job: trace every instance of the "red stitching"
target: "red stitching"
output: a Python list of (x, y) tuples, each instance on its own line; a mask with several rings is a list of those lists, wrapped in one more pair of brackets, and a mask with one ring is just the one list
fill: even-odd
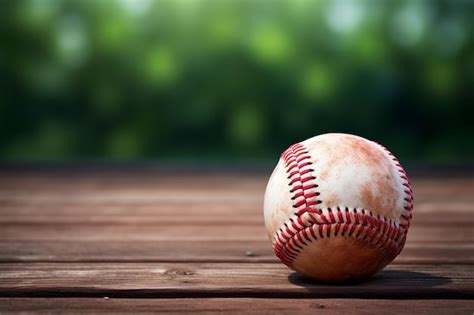
[[(311, 241), (331, 237), (332, 231), (335, 237), (341, 233), (341, 236), (355, 237), (364, 240), (369, 240), (376, 246), (384, 250), (388, 250), (392, 255), (398, 252), (400, 245), (404, 242), (405, 236), (403, 233), (398, 233), (398, 229), (392, 221), (374, 217), (370, 215), (359, 213), (360, 210), (354, 209), (354, 217), (358, 218), (359, 223), (353, 222), (340, 222), (327, 224), (325, 223), (308, 223), (308, 225), (302, 228), (294, 228), (294, 232), (288, 228), (286, 232), (289, 238), (281, 233), (277, 233), (273, 249), (275, 253), (286, 265), (290, 266), (302, 249)], [(323, 213), (318, 216), (325, 217)], [(337, 209), (339, 214), (341, 209)], [(347, 233), (350, 227), (348, 235)]]
[(403, 248), (404, 244), (406, 240), (406, 235), (408, 231), (412, 217), (411, 213), (413, 209), (414, 199), (413, 192), (406, 170), (402, 167), (400, 162), (398, 160), (387, 148), (377, 142), (373, 142), (384, 150), (389, 156), (392, 160), (394, 165), (398, 170), (400, 177), (402, 181), (402, 185), (408, 189), (403, 190), (405, 194), (404, 198), (405, 204), (403, 209), (407, 211), (401, 215), (401, 219), (404, 221), (400, 223), (400, 227), (404, 229), (402, 232), (403, 234), (403, 238), (402, 243), (397, 252), (397, 256)]
[[(285, 162), (287, 177), (290, 181), (288, 186), (291, 186), (290, 191), (293, 194), (291, 198), (292, 200), (296, 200), (292, 207), (299, 208), (303, 206), (306, 212), (309, 209), (314, 209), (312, 207), (322, 202), (319, 200), (312, 200), (310, 199), (316, 197), (320, 194), (315, 191), (308, 191), (317, 187), (315, 184), (307, 183), (315, 179), (311, 174), (314, 170), (309, 166), (313, 164), (309, 152), (300, 142), (289, 147), (286, 151), (282, 153), (282, 158)], [(295, 199), (302, 198), (299, 200)]]
[[(354, 237), (369, 241), (378, 247), (389, 252), (394, 258), (401, 250), (405, 242), (407, 230), (411, 219), (411, 214), (402, 214), (401, 218), (407, 222), (402, 222), (397, 226), (394, 221), (377, 215), (376, 218), (369, 210), (368, 214), (364, 209), (353, 209), (336, 207), (336, 216), (331, 208), (327, 208), (327, 216), (323, 213), (322, 209), (314, 207), (323, 201), (315, 198), (321, 194), (314, 190), (319, 187), (315, 182), (316, 177), (310, 174), (315, 170), (307, 167), (314, 164), (308, 150), (300, 142), (289, 147), (281, 156), (285, 164), (289, 182), (291, 196), (291, 200), (295, 200), (292, 207), (297, 208), (294, 219), (290, 217), (289, 222), (284, 223), (284, 229), (280, 228), (275, 235), (273, 250), (283, 263), (290, 266), (307, 243), (330, 236), (332, 231), (335, 237), (341, 232), (341, 236)], [(400, 174), (404, 187), (406, 187), (404, 200), (406, 204), (403, 208), (410, 212), (413, 208), (413, 193), (406, 172), (392, 153), (382, 146), (378, 144), (392, 159)], [(305, 221), (301, 217), (305, 215)]]

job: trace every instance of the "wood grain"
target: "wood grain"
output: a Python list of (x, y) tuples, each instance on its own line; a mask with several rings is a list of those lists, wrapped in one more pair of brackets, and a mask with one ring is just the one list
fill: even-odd
[(262, 212), (263, 194), (269, 172), (215, 170), (207, 171), (161, 169), (51, 168), (44, 169), (0, 169), (0, 297), (0, 312), (107, 312), (220, 313), (224, 312), (247, 313), (250, 308), (261, 313), (313, 312), (323, 308), (326, 313), (430, 313), (471, 314), (474, 307), (474, 177), (414, 178), (415, 202), (414, 216), (404, 251), (384, 270), (366, 282), (341, 285), (325, 285), (304, 279), (281, 264), (273, 254), (263, 224)]
[[(0, 262), (137, 262), (239, 262), (243, 263), (252, 262), (269, 262), (280, 263), (272, 251), (269, 240), (254, 241), (127, 241), (51, 241), (0, 241)], [(399, 256), (395, 260), (392, 264), (470, 264), (474, 263), (474, 244), (466, 243), (438, 242), (414, 242), (410, 241)]]
[(234, 263), (125, 263), (34, 263), (0, 264), (0, 297), (62, 296), (159, 297), (257, 297), (370, 298), (454, 298), (460, 299), (474, 298), (474, 279), (468, 273), (473, 271), (471, 265), (391, 265), (368, 281), (356, 284), (332, 285), (319, 284), (301, 277), (281, 264), (263, 263), (238, 264)]
[[(192, 220), (195, 225), (206, 225), (210, 224), (221, 225), (263, 225), (262, 201), (245, 205), (226, 202), (205, 205), (206, 211), (202, 210), (202, 205), (183, 202), (172, 204), (156, 202), (151, 204), (139, 204), (127, 206), (110, 204), (97, 206), (85, 203), (72, 206), (63, 204), (47, 205), (36, 204), (29, 206), (21, 205), (11, 206), (3, 205), (0, 214), (0, 225), (21, 224), (91, 224), (160, 224), (173, 225)], [(412, 226), (437, 226), (442, 225), (450, 227), (470, 227), (474, 222), (474, 210), (451, 209), (443, 204), (438, 204), (437, 207), (445, 210), (417, 211), (414, 215)], [(425, 204), (418, 202), (417, 209)], [(449, 213), (449, 219), (445, 216)]]
[[(25, 241), (34, 240), (49, 241), (53, 240), (62, 241), (101, 241), (105, 240), (112, 241), (125, 241), (129, 240), (138, 241), (211, 241), (215, 240), (222, 241), (258, 241), (269, 240), (263, 225), (195, 225), (189, 222), (177, 225), (127, 224), (98, 224), (76, 225), (54, 224), (13, 224), (3, 225), (0, 230), (0, 239), (6, 241)], [(409, 240), (414, 242), (433, 241), (440, 238), (445, 242), (474, 242), (474, 234), (471, 228), (453, 227), (442, 226), (438, 227), (427, 227), (422, 226), (410, 230)]]
[(321, 312), (325, 314), (385, 314), (389, 315), (408, 314), (471, 314), (474, 309), (474, 300), (387, 300), (373, 299), (369, 301), (361, 299), (283, 299), (277, 298), (273, 299), (253, 298), (206, 298), (196, 299), (190, 298), (168, 299), (129, 299), (97, 298), (0, 298), (0, 311), (5, 312), (65, 313), (63, 312), (82, 313), (149, 313), (172, 314), (187, 314), (191, 313), (220, 314), (224, 313), (241, 314), (257, 313), (262, 314), (301, 314)]

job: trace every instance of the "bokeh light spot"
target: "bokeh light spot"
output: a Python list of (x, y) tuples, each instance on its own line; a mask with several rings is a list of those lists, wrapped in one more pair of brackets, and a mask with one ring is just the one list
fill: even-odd
[(150, 52), (145, 60), (145, 65), (148, 76), (151, 80), (157, 83), (166, 84), (172, 83), (176, 79), (178, 75), (178, 60), (173, 52), (170, 48), (166, 47), (161, 47), (155, 49)]
[(275, 25), (266, 25), (257, 30), (253, 37), (251, 45), (253, 52), (257, 58), (264, 62), (272, 64), (282, 62), (292, 56), (292, 43), (287, 33), (282, 29)]

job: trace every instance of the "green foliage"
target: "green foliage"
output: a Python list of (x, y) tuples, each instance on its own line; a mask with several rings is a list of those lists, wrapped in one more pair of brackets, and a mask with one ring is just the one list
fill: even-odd
[(273, 159), (291, 143), (325, 132), (349, 132), (382, 142), (404, 159), (431, 161), (473, 161), (474, 151), (471, 141), (474, 136), (473, 110), (474, 63), (473, 38), (474, 4), (469, 1), (368, 1), (342, 0), (325, 1), (211, 0), (86, 0), (78, 1), (33, 0), (29, 1), (5, 1), (0, 4), (0, 156), (2, 160), (118, 159)]

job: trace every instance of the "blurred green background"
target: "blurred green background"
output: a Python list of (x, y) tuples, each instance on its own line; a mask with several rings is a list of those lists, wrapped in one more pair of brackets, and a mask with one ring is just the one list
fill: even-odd
[(136, 0), (31, 1), (5, 0), (0, 2), (0, 158), (4, 161), (135, 160), (183, 160), (272, 161), (290, 144), (321, 133), (332, 132), (354, 133), (383, 143), (403, 160), (427, 162), (471, 162), (474, 158), (474, 46), (474, 1), (318, 1), (300, 0), (286, 1), (176, 0), (166, 1)]

